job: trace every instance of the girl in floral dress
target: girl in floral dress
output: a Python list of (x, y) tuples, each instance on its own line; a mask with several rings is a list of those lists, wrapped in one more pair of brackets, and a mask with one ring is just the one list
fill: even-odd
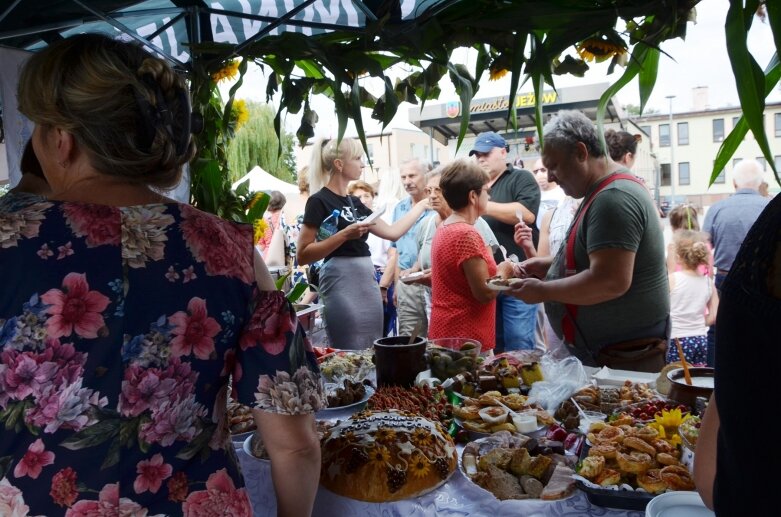
[(81, 35), (57, 42), (31, 57), (19, 78), (19, 109), (36, 124), (32, 145), (52, 190), (49, 199), (33, 199), (0, 211), (0, 266), (4, 279), (0, 294), (0, 505), (12, 515), (79, 516), (85, 515), (248, 516), (253, 515), (227, 428), (226, 409), (231, 379), (234, 399), (253, 407), (261, 433), (272, 459), (280, 515), (306, 515), (311, 512), (319, 471), (319, 448), (311, 414), (323, 405), (322, 385), (312, 352), (290, 305), (274, 285), (259, 255), (253, 258), (252, 228), (231, 223), (159, 195), (149, 187), (168, 188), (180, 181), (181, 167), (194, 155), (186, 85), (166, 64), (134, 45), (95, 35)]

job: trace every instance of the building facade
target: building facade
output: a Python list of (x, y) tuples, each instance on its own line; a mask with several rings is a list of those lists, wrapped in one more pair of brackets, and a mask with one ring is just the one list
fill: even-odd
[[(694, 90), (692, 112), (657, 114), (633, 119), (632, 122), (650, 136), (652, 151), (658, 161), (661, 199), (665, 203), (674, 204), (686, 202), (703, 209), (733, 193), (732, 172), (735, 165), (743, 159), (757, 159), (765, 167), (764, 180), (768, 183), (770, 194), (779, 192), (779, 186), (752, 133), (748, 133), (713, 185), (709, 185), (714, 162), (722, 143), (738, 122), (742, 113), (740, 107), (731, 107), (712, 109), (707, 106), (707, 89), (701, 87)], [(767, 104), (764, 114), (765, 131), (777, 170), (781, 170), (781, 103)]]

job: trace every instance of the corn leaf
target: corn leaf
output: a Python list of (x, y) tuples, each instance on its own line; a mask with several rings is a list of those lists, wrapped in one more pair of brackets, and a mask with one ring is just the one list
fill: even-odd
[[(725, 139), (720, 147), (714, 162), (714, 167), (711, 176), (709, 185), (712, 185), (734, 154), (747, 134), (749, 126), (745, 118), (742, 115), (738, 122), (730, 133)], [(781, 79), (781, 61), (777, 52), (771, 60), (765, 71), (765, 93), (769, 95)], [(781, 178), (773, 160), (767, 160), (775, 174), (777, 182), (781, 185)]]
[(767, 162), (773, 162), (773, 157), (770, 150), (764, 126), (763, 117), (765, 106), (765, 77), (756, 61), (750, 53), (747, 44), (747, 35), (758, 4), (756, 0), (748, 0), (744, 9), (742, 0), (730, 0), (725, 27), (727, 42), (727, 49), (734, 75), (743, 115), (759, 146)]

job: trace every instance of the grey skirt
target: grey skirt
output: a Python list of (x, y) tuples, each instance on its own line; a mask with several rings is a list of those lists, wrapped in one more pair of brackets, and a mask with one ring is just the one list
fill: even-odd
[(324, 306), (323, 317), (327, 333), (332, 347), (340, 349), (360, 350), (372, 347), (375, 340), (382, 337), (383, 315), (382, 299), (379, 287), (374, 277), (374, 268), (371, 257), (333, 257), (321, 267), (319, 288)]

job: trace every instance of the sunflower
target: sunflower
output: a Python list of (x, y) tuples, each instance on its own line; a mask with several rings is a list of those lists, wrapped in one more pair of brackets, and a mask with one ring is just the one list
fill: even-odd
[(415, 445), (419, 447), (430, 446), (433, 442), (433, 437), (429, 431), (422, 428), (418, 428), (414, 430), (412, 437), (412, 441)]
[(659, 432), (659, 438), (663, 439), (674, 446), (681, 444), (681, 438), (678, 432), (678, 428), (682, 423), (690, 418), (690, 414), (683, 415), (680, 409), (677, 408), (669, 410), (665, 410), (655, 415), (655, 420), (647, 425), (655, 429)]
[(236, 125), (235, 129), (237, 130), (249, 120), (249, 112), (247, 108), (246, 101), (242, 99), (234, 101), (231, 108), (231, 113), (233, 117), (236, 121)]
[(384, 427), (380, 427), (376, 432), (374, 436), (375, 440), (382, 443), (389, 443), (394, 441), (396, 437), (396, 432), (390, 428)]
[(369, 454), (369, 463), (378, 468), (385, 468), (390, 458), (390, 453), (386, 447), (380, 445), (376, 445), (370, 449)]
[(409, 470), (415, 478), (422, 478), (428, 475), (430, 468), (430, 464), (428, 459), (423, 454), (419, 453), (415, 453), (409, 461)]
[(253, 225), (254, 231), (254, 236), (255, 242), (259, 242), (262, 237), (264, 236), (268, 228), (268, 224), (263, 218), (259, 218), (254, 221)]
[(626, 49), (610, 41), (600, 38), (589, 38), (576, 45), (577, 52), (584, 61), (592, 61), (601, 62), (614, 56), (620, 56), (626, 53)]
[(508, 70), (504, 68), (499, 69), (495, 69), (491, 68), (493, 69), (489, 69), (489, 81), (495, 81), (500, 79), (510, 72)]
[(216, 83), (226, 79), (233, 79), (238, 73), (239, 62), (236, 60), (231, 60), (222, 68), (216, 72), (212, 74), (212, 80)]

